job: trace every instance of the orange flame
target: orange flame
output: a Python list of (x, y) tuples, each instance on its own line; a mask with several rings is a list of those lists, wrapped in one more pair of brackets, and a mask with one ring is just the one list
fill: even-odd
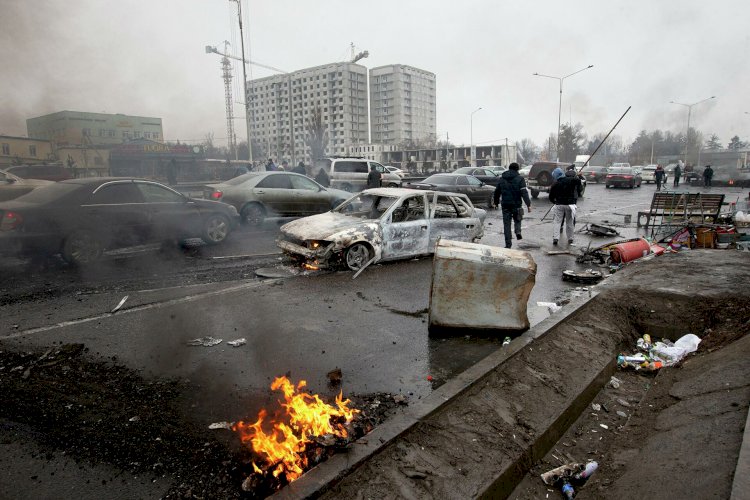
[[(282, 391), (285, 400), (281, 404), (289, 423), (279, 422), (270, 422), (271, 430), (267, 434), (262, 427), (267, 415), (265, 410), (260, 411), (256, 422), (252, 424), (239, 422), (233, 426), (233, 430), (238, 432), (243, 443), (250, 443), (252, 449), (266, 461), (268, 465), (274, 467), (272, 473), (275, 478), (284, 473), (286, 479), (290, 482), (296, 479), (304, 472), (307, 462), (304, 452), (308, 443), (315, 437), (330, 434), (343, 438), (347, 437), (346, 427), (339, 421), (350, 422), (359, 410), (348, 407), (349, 399), (343, 400), (341, 392), (335, 399), (335, 407), (323, 402), (318, 395), (298, 392), (308, 384), (303, 379), (296, 386), (284, 376), (275, 378), (270, 389)], [(253, 468), (256, 473), (262, 473), (261, 469), (253, 462)]]

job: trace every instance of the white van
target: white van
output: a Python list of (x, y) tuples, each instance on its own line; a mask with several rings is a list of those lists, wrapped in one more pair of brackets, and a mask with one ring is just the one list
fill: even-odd
[(320, 170), (324, 171), (329, 179), (330, 187), (350, 192), (357, 192), (366, 188), (368, 173), (373, 165), (382, 175), (381, 182), (381, 187), (400, 187), (402, 183), (401, 177), (388, 171), (382, 164), (368, 159), (355, 157), (330, 157), (314, 160), (311, 174), (313, 178), (318, 178)]

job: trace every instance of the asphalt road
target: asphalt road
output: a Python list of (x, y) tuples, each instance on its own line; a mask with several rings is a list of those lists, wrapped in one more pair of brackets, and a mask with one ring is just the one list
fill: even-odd
[[(267, 400), (270, 380), (289, 371), (294, 379), (307, 379), (312, 390), (326, 394), (334, 392), (327, 384), (326, 372), (341, 367), (344, 393), (390, 392), (418, 398), (501, 346), (502, 339), (473, 337), (467, 330), (447, 339), (430, 339), (427, 334), (427, 312), (432, 261), (428, 258), (371, 266), (354, 281), (350, 272), (303, 273), (284, 264), (274, 245), (279, 223), (272, 220), (259, 229), (240, 228), (225, 245), (214, 247), (196, 246), (185, 251), (159, 251), (149, 248), (111, 258), (94, 269), (78, 271), (55, 259), (42, 263), (8, 259), (0, 263), (0, 337), (5, 345), (47, 345), (54, 342), (84, 342), (95, 357), (111, 357), (154, 376), (181, 376), (201, 383), (202, 391), (193, 397), (197, 417), (207, 420), (233, 420), (255, 414)], [(560, 301), (585, 291), (560, 279), (564, 269), (580, 269), (572, 255), (547, 255), (547, 250), (566, 250), (567, 244), (552, 248), (552, 226), (549, 216), (541, 221), (551, 204), (542, 193), (524, 220), (524, 239), (513, 246), (530, 252), (538, 264), (536, 284), (528, 306), (532, 325), (547, 317), (547, 309), (536, 306), (537, 301)], [(636, 236), (636, 212), (648, 208), (655, 186), (649, 184), (637, 189), (606, 190), (603, 185), (591, 184), (579, 206), (577, 229), (589, 222), (615, 225), (624, 238)], [(490, 211), (482, 244), (503, 246), (499, 211)], [(290, 272), (293, 278), (269, 280), (256, 277), (257, 268), (275, 268)], [(208, 335), (225, 340), (215, 347), (189, 347), (186, 341)], [(575, 246), (598, 245), (609, 240), (577, 233)], [(711, 192), (726, 193), (728, 203), (748, 194), (741, 189), (713, 188)], [(226, 341), (245, 337), (247, 345), (233, 348)], [(127, 294), (128, 299), (117, 313), (110, 312)], [(632, 217), (632, 223), (624, 224), (626, 214)]]

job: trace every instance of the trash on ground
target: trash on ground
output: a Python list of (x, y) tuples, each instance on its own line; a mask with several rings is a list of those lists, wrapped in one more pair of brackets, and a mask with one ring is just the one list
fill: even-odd
[(664, 367), (672, 366), (680, 362), (686, 356), (691, 353), (696, 351), (701, 340), (700, 338), (693, 334), (687, 334), (682, 337), (673, 343), (667, 339), (652, 344), (651, 337), (647, 334), (637, 340), (636, 347), (640, 352), (631, 355), (621, 354), (617, 356), (617, 363), (620, 368), (632, 368), (636, 370), (651, 371), (656, 371)]
[(336, 367), (335, 369), (328, 372), (327, 375), (330, 384), (335, 385), (336, 385), (340, 384), (343, 376), (340, 368)]
[(596, 271), (592, 269), (587, 269), (583, 271), (563, 270), (562, 277), (563, 281), (568, 281), (578, 283), (594, 284), (603, 279), (603, 275), (600, 271)]
[(221, 421), (223, 422), (218, 422), (212, 423), (207, 427), (211, 430), (220, 429), (224, 429), (231, 430), (234, 424), (233, 422)]
[(537, 302), (537, 306), (542, 307), (546, 307), (549, 311), (550, 315), (562, 309), (562, 306), (561, 306), (554, 302)]
[(217, 339), (210, 336), (199, 338), (188, 341), (187, 344), (189, 346), (200, 346), (209, 347), (217, 345), (221, 343), (224, 339)]
[(111, 311), (111, 313), (114, 313), (118, 311), (125, 303), (128, 300), (129, 296), (130, 295), (125, 295), (120, 301)]
[(592, 406), (592, 410), (597, 411), (601, 411), (602, 407), (600, 404), (592, 403), (591, 408)]
[(596, 236), (610, 237), (617, 236), (622, 237), (622, 235), (615, 229), (611, 227), (592, 223), (590, 223), (583, 227), (580, 231), (582, 232), (584, 231)]
[(619, 410), (615, 413), (619, 416), (623, 418), (627, 418), (627, 414), (624, 412)]
[(613, 376), (612, 376), (609, 382), (609, 384), (612, 388), (617, 389), (621, 386), (622, 382), (621, 380)]
[(394, 402), (398, 404), (406, 404), (406, 398), (404, 395), (398, 394), (399, 395), (394, 395), (393, 398)]
[(129, 417), (129, 422), (137, 422), (141, 420), (139, 416), (134, 416), (130, 418)]
[(502, 344), (504, 346), (509, 345), (511, 342), (511, 338), (509, 337), (505, 337)]
[(561, 487), (565, 484), (583, 485), (588, 479), (598, 468), (598, 463), (595, 461), (590, 461), (586, 463), (571, 463), (560, 466), (540, 475), (544, 483), (550, 486), (557, 486)]
[(247, 342), (245, 338), (239, 338), (239, 339), (228, 341), (227, 344), (233, 347), (238, 347), (246, 344)]

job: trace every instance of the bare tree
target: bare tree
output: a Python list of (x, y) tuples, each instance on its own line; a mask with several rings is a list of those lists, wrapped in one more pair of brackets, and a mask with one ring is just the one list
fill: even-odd
[(539, 147), (529, 138), (525, 138), (520, 141), (516, 141), (516, 146), (518, 154), (521, 158), (524, 163), (530, 164), (537, 160), (539, 153)]
[(325, 157), (325, 151), (328, 140), (328, 133), (326, 125), (323, 122), (321, 109), (316, 106), (312, 111), (311, 116), (308, 120), (305, 126), (305, 142), (310, 149), (312, 161), (313, 160)]

